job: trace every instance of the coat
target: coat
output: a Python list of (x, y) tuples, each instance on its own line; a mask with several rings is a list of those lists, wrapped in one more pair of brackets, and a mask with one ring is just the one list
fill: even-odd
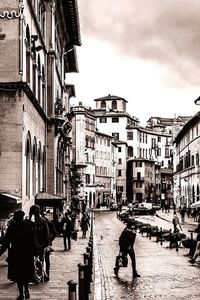
[(33, 282), (34, 276), (34, 238), (33, 231), (30, 225), (27, 221), (13, 221), (8, 228), (2, 242), (2, 247), (0, 251), (0, 256), (8, 249), (8, 279), (17, 282), (29, 281)]
[(89, 220), (87, 216), (83, 216), (81, 220), (80, 226), (82, 231), (87, 231), (90, 225)]
[(133, 246), (135, 241), (136, 235), (135, 231), (133, 231), (133, 230), (126, 227), (122, 232), (119, 238), (119, 241), (120, 251), (126, 251), (128, 249), (133, 249)]

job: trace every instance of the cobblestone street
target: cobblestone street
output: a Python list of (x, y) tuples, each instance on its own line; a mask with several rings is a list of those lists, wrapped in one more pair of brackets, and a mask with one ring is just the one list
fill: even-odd
[(118, 238), (124, 226), (116, 217), (114, 213), (107, 212), (96, 214), (95, 221), (96, 243), (96, 249), (98, 253), (100, 270), (102, 271), (102, 283), (104, 290), (102, 287), (102, 299), (132, 299), (136, 300), (147, 299), (185, 299), (196, 300), (200, 298), (199, 286), (200, 280), (200, 270), (198, 260), (195, 265), (191, 265), (188, 261), (188, 249), (180, 248), (178, 252), (174, 249), (169, 249), (169, 243), (165, 242), (161, 246), (153, 237), (151, 240), (144, 235), (137, 233), (135, 248), (137, 267), (138, 271), (142, 276), (133, 280), (130, 265), (126, 268), (121, 268), (119, 272), (119, 278), (116, 278), (113, 273), (115, 257), (118, 253)]

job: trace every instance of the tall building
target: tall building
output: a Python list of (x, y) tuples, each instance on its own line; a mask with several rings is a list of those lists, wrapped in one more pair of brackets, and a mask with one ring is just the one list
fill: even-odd
[(75, 173), (74, 180), (79, 180), (78, 184), (74, 190), (73, 201), (75, 206), (79, 205), (79, 207), (84, 200), (89, 208), (99, 207), (104, 204), (109, 204), (116, 196), (116, 185), (115, 181), (116, 171), (116, 147), (113, 137), (96, 130), (96, 120), (94, 111), (84, 105), (80, 102), (78, 106), (73, 106), (73, 113), (74, 115), (72, 123), (72, 128), (73, 169)]
[(0, 204), (5, 208), (0, 210), (7, 213), (17, 207), (21, 207), (27, 214), (31, 205), (36, 202), (41, 205), (54, 205), (54, 218), (57, 210), (62, 207), (66, 200), (66, 175), (65, 160), (70, 152), (70, 146), (71, 114), (69, 110), (70, 97), (75, 95), (75, 91), (72, 85), (67, 84), (67, 72), (78, 72), (75, 46), (81, 46), (78, 8), (76, 0), (52, 0), (48, 1), (30, 0), (9, 0), (0, 2), (0, 15), (1, 23), (0, 40), (0, 53), (1, 57), (0, 66), (0, 175)]

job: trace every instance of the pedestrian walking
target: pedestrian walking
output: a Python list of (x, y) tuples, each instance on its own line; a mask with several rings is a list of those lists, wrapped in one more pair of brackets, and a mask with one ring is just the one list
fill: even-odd
[[(39, 260), (40, 260), (44, 269), (43, 271), (45, 271), (46, 271), (44, 267), (46, 267), (49, 274), (50, 265), (50, 263), (48, 255), (45, 256), (46, 249), (48, 248), (51, 242), (49, 228), (47, 222), (40, 212), (40, 207), (37, 205), (32, 205), (29, 212), (29, 216), (28, 218), (29, 222), (32, 227), (34, 234), (34, 251), (35, 257), (39, 258)], [(49, 279), (49, 275), (48, 275), (44, 272), (44, 278), (41, 279), (44, 281), (48, 281)]]
[(198, 219), (198, 225), (195, 230), (196, 234), (197, 232), (196, 243), (197, 241), (195, 252), (191, 260), (189, 261), (193, 264), (194, 264), (196, 260), (196, 259), (200, 254), (200, 219)]
[(180, 208), (181, 222), (183, 225), (185, 221), (185, 216), (186, 210), (185, 206), (183, 206)]
[(71, 217), (70, 217), (68, 212), (66, 212), (63, 218), (61, 223), (62, 225), (63, 240), (64, 246), (64, 250), (70, 250), (71, 248), (71, 236), (73, 229), (73, 223)]
[(82, 232), (82, 237), (85, 238), (86, 238), (87, 231), (90, 225), (89, 216), (86, 211), (85, 213), (84, 211), (84, 213), (81, 219), (80, 225)]
[[(132, 224), (131, 222), (128, 222), (127, 225), (122, 232), (119, 238), (119, 251), (121, 255), (127, 257), (127, 255), (129, 255), (132, 262), (132, 276), (135, 277), (140, 277), (136, 269), (136, 260), (135, 256), (134, 245), (136, 237), (136, 233), (133, 229)], [(117, 263), (114, 268), (114, 273), (117, 277), (120, 267)]]
[(175, 233), (179, 232), (178, 225), (181, 230), (182, 230), (179, 219), (177, 215), (176, 210), (173, 215), (172, 223), (174, 228), (173, 231)]
[(24, 212), (21, 210), (16, 210), (14, 213), (13, 220), (8, 227), (2, 242), (2, 246), (0, 250), (0, 256), (10, 247), (8, 259), (8, 270), (9, 278), (11, 275), (12, 281), (16, 282), (18, 287), (19, 293), (17, 300), (27, 299), (30, 298), (30, 295), (28, 287), (28, 282), (33, 282), (34, 276), (34, 234), (32, 228), (28, 222), (24, 218)]

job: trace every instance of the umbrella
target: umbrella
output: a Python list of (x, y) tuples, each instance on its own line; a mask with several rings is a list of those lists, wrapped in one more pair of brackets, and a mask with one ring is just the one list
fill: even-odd
[(200, 200), (196, 202), (195, 202), (190, 205), (191, 208), (200, 208)]

